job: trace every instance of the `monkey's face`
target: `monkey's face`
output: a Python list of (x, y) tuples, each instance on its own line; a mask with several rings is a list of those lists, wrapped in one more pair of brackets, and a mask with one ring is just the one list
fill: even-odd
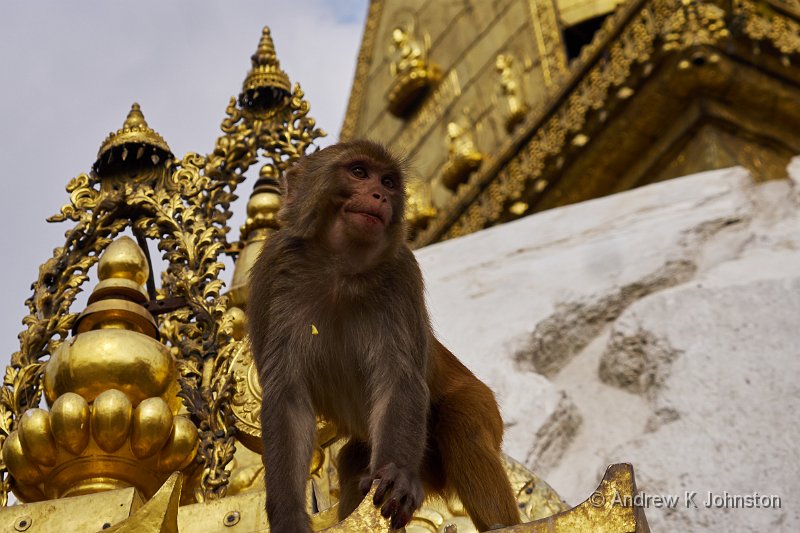
[(394, 165), (390, 165), (364, 157), (348, 160), (339, 167), (338, 176), (341, 187), (343, 200), (339, 206), (335, 215), (336, 219), (330, 229), (330, 242), (336, 245), (356, 244), (361, 245), (379, 245), (395, 238), (388, 235), (401, 222), (403, 205), (403, 188), (402, 177)]

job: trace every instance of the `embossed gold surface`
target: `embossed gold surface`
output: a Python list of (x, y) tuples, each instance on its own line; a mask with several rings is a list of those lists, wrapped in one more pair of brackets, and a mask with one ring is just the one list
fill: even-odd
[(440, 73), (438, 67), (429, 63), (427, 56), (430, 45), (428, 34), (418, 35), (416, 29), (416, 21), (408, 20), (400, 23), (393, 28), (391, 32), (389, 51), (390, 58), (389, 70), (393, 80), (386, 95), (388, 110), (393, 114), (399, 117), (403, 117), (410, 112), (440, 79)]
[(632, 467), (628, 464), (616, 464), (610, 466), (596, 491), (585, 501), (574, 508), (534, 522), (503, 529), (510, 533), (565, 533), (582, 532), (605, 533), (649, 533), (649, 528), (642, 507), (619, 505), (619, 501), (633, 501), (632, 497), (637, 493)]
[(447, 138), (448, 158), (442, 171), (442, 182), (448, 189), (455, 191), (461, 183), (465, 183), (469, 179), (469, 175), (478, 168), (483, 160), (483, 155), (476, 148), (472, 130), (473, 125), (469, 121), (468, 113), (464, 112), (462, 116), (447, 124)]

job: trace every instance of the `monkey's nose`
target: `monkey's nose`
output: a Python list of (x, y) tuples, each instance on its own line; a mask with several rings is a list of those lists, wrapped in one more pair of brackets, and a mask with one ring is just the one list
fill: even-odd
[(374, 192), (373, 195), (374, 198), (378, 200), (380, 200), (382, 199), (382, 195), (380, 193), (376, 192)]

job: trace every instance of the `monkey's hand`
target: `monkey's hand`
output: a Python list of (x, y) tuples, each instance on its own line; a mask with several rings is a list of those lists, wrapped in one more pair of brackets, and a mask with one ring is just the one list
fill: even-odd
[(363, 477), (359, 486), (363, 494), (367, 494), (374, 480), (381, 480), (372, 500), (374, 504), (381, 507), (381, 515), (386, 518), (391, 517), (391, 528), (398, 529), (404, 527), (410, 520), (413, 514), (420, 506), (424, 498), (424, 493), (419, 475), (407, 468), (401, 468), (392, 462), (381, 467), (372, 475)]

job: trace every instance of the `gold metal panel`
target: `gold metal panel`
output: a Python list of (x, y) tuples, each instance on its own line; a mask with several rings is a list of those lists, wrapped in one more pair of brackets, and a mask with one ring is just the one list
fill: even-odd
[(222, 499), (180, 507), (178, 514), (178, 529), (182, 532), (229, 533), (260, 531), (267, 528), (267, 518), (265, 508), (265, 493), (262, 489), (241, 494), (226, 497)]
[[(489, 160), (443, 204), (434, 186), (437, 214), (415, 237), (416, 246), (463, 235), (536, 211), (604, 195), (666, 177), (682, 168), (710, 169), (727, 163), (730, 159), (695, 149), (679, 152), (708, 123), (716, 124), (720, 132), (715, 142), (704, 142), (708, 150), (719, 153), (720, 147), (737, 155), (736, 161), (752, 171), (756, 179), (764, 179), (768, 174), (785, 175), (779, 168), (798, 150), (800, 77), (792, 56), (800, 53), (800, 22), (790, 10), (779, 9), (774, 2), (747, 0), (704, 2), (689, 0), (632, 0), (615, 10), (572, 66), (570, 75), (554, 87), (543, 106), (535, 108), (519, 130), (504, 138)], [(731, 17), (740, 17), (742, 31), (734, 32), (729, 27)], [(688, 165), (672, 164), (681, 158), (693, 157), (695, 162)], [(534, 9), (545, 4), (532, 2)]]
[(51, 533), (59, 531), (80, 533), (100, 531), (106, 524), (116, 524), (125, 520), (143, 504), (134, 487), (95, 494), (79, 496), (9, 507), (0, 507), (0, 532)]

